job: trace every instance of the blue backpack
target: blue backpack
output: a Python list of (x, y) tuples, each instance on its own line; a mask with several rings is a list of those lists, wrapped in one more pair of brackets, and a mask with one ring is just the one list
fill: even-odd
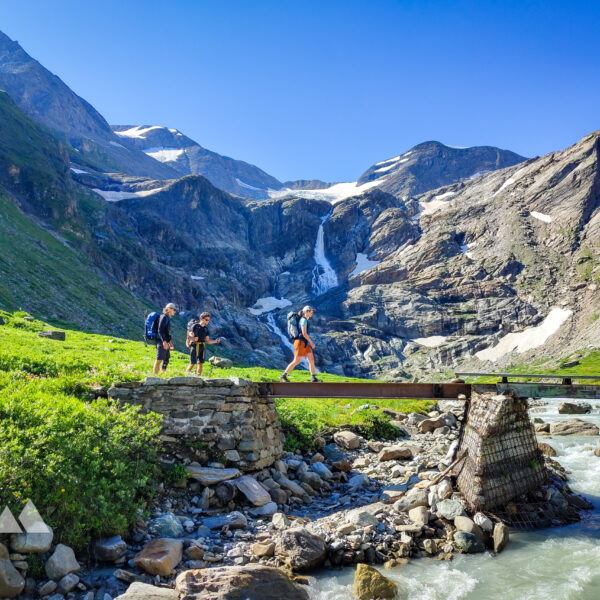
[(146, 341), (154, 341), (157, 339), (158, 327), (158, 323), (160, 315), (158, 312), (152, 312), (146, 317), (145, 326), (145, 333), (144, 337)]

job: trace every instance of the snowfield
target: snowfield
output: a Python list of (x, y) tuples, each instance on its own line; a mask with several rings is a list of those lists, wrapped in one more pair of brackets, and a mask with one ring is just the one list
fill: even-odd
[(362, 253), (357, 253), (356, 260), (356, 265), (353, 271), (349, 274), (348, 278), (353, 277), (364, 271), (369, 269), (374, 266), (380, 264), (381, 261), (373, 260), (369, 260), (366, 254)]
[(279, 299), (274, 297), (265, 297), (257, 300), (253, 306), (248, 308), (249, 312), (250, 312), (254, 315), (258, 315), (278, 309), (284, 308), (291, 305), (293, 303), (287, 299), (283, 298)]
[(185, 150), (180, 148), (154, 147), (143, 151), (148, 155), (157, 160), (161, 162), (172, 162), (177, 160), (181, 156), (185, 154)]
[(563, 324), (572, 314), (571, 310), (559, 308), (553, 308), (540, 325), (528, 328), (520, 332), (516, 332), (510, 333), (503, 337), (496, 346), (478, 352), (474, 355), (482, 361), (494, 361), (513, 351), (520, 353), (536, 348), (544, 344), (552, 335), (558, 331)]

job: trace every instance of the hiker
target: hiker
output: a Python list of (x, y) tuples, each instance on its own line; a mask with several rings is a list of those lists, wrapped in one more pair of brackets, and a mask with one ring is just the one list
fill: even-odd
[(217, 344), (221, 341), (220, 337), (211, 341), (208, 328), (211, 317), (209, 312), (202, 312), (199, 317), (199, 321), (192, 324), (191, 332), (188, 329), (188, 338), (186, 344), (190, 349), (190, 363), (185, 373), (190, 373), (196, 363), (197, 369), (196, 373), (199, 377), (202, 373), (203, 365), (205, 361), (205, 344)]
[(312, 306), (307, 305), (302, 310), (297, 313), (290, 313), (288, 316), (288, 332), (293, 339), (294, 351), (294, 357), (292, 361), (286, 368), (284, 372), (279, 378), (281, 382), (289, 382), (287, 376), (301, 361), (303, 357), (308, 360), (312, 383), (321, 381), (317, 379), (316, 374), (313, 350), (315, 345), (309, 334), (309, 326), (308, 321), (316, 311)]
[(162, 313), (158, 318), (158, 323), (156, 329), (156, 358), (153, 370), (155, 374), (159, 374), (162, 365), (162, 372), (165, 373), (170, 359), (170, 350), (174, 349), (170, 332), (170, 319), (176, 314), (177, 310), (176, 304), (168, 303), (163, 309)]

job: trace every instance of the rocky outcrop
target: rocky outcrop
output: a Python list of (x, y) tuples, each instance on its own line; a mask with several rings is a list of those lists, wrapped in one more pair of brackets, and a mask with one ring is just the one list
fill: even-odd
[(600, 429), (593, 423), (583, 421), (579, 419), (573, 419), (568, 421), (564, 421), (554, 422), (550, 424), (550, 434), (562, 436), (571, 435), (598, 436)]

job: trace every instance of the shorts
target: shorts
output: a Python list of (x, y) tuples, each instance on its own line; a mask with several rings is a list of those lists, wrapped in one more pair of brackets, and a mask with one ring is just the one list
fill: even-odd
[(294, 357), (297, 358), (307, 357), (313, 354), (311, 346), (306, 342), (297, 338), (294, 342)]
[(203, 364), (205, 361), (205, 343), (193, 342), (190, 347), (190, 364), (194, 364), (198, 363)]
[(165, 350), (162, 343), (156, 344), (156, 361), (163, 361), (162, 369), (166, 369), (170, 359), (170, 349)]

